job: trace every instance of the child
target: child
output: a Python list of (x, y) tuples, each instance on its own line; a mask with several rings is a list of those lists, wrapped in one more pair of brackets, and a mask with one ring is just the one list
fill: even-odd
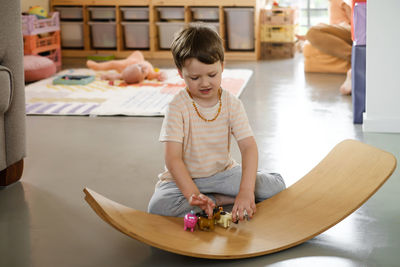
[[(213, 29), (203, 24), (191, 24), (176, 35), (171, 48), (174, 60), (179, 74), (185, 81), (187, 88), (179, 92), (170, 103), (165, 116), (159, 140), (165, 144), (165, 154), (166, 170), (159, 175), (159, 181), (149, 204), (148, 212), (168, 216), (183, 216), (192, 210), (199, 211), (203, 210), (211, 217), (214, 206), (233, 204), (232, 212), (234, 221), (241, 220), (247, 215), (251, 218), (256, 211), (255, 201), (261, 201), (274, 195), (285, 188), (284, 182), (279, 174), (273, 174), (257, 172), (258, 156), (257, 146), (244, 109), (240, 100), (221, 88), (221, 77), (224, 65), (224, 52), (221, 38)], [(231, 134), (237, 141), (242, 155), (242, 166), (235, 162), (230, 153)]]

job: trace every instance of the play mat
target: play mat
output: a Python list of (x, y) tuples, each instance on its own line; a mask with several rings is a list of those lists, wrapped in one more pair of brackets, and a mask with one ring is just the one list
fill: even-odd
[[(168, 80), (161, 82), (147, 80), (138, 84), (129, 85), (125, 84), (121, 81), (116, 81), (112, 83), (100, 79), (102, 72), (86, 69), (69, 69), (63, 71), (52, 77), (30, 84), (26, 86), (26, 115), (51, 115), (110, 116), (114, 115), (137, 116), (163, 116), (168, 104), (177, 92), (185, 88), (184, 82), (179, 76), (175, 69), (161, 69), (168, 74)], [(252, 74), (252, 70), (244, 69), (225, 69), (222, 76), (222, 87), (238, 97), (240, 96)], [(60, 78), (62, 75), (93, 75), (95, 79), (90, 83), (83, 85), (77, 85), (53, 84), (53, 80)]]

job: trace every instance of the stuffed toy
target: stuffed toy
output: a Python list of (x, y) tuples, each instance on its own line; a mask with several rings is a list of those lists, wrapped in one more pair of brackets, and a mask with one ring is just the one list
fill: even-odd
[(152, 64), (145, 60), (143, 54), (139, 51), (135, 51), (125, 59), (116, 60), (112, 60), (104, 62), (96, 62), (92, 60), (87, 60), (87, 67), (94, 70), (115, 70), (119, 73), (110, 73), (102, 75), (102, 79), (111, 81), (118, 80), (123, 80), (125, 83), (130, 84), (139, 83), (146, 79), (153, 80), (151, 79), (156, 79), (159, 81), (164, 81), (167, 77), (165, 72), (158, 71), (153, 68)]

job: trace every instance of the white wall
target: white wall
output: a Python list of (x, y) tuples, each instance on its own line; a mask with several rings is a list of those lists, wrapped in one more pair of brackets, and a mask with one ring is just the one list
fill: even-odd
[[(20, 0), (21, 2), (21, 10), (24, 12), (28, 11), (31, 6), (41, 6), (48, 11), (49, 11), (49, 0)], [(8, 0), (11, 1), (16, 1), (14, 0)]]
[(367, 25), (366, 88), (366, 111), (364, 114), (363, 131), (367, 132), (395, 132), (400, 133), (400, 17), (400, 0), (367, 0)]

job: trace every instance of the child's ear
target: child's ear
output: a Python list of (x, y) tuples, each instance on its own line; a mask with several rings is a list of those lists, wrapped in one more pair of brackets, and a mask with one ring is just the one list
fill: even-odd
[(222, 69), (221, 69), (223, 72), (224, 68), (224, 62), (221, 62), (221, 65)]

